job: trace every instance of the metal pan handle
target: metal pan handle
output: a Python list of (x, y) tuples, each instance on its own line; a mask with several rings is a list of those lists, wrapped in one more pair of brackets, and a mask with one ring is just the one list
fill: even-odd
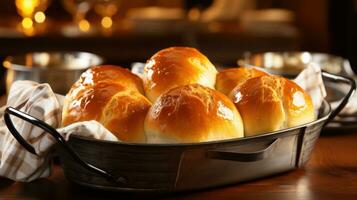
[(206, 155), (210, 158), (222, 160), (226, 160), (244, 162), (253, 162), (265, 159), (269, 156), (278, 144), (280, 140), (279, 138), (275, 138), (269, 145), (263, 149), (257, 151), (251, 152), (239, 152), (231, 150), (223, 149), (219, 149), (209, 150)]
[(101, 175), (111, 181), (118, 183), (125, 184), (127, 183), (127, 179), (121, 176), (117, 177), (111, 174), (104, 170), (94, 166), (81, 159), (79, 155), (76, 152), (55, 129), (46, 123), (34, 117), (16, 109), (11, 107), (6, 107), (4, 115), (4, 120), (6, 125), (10, 132), (21, 145), (28, 151), (33, 154), (38, 155), (32, 145), (27, 142), (16, 129), (11, 119), (10, 115), (13, 115), (25, 121), (30, 123), (35, 126), (40, 128), (51, 135), (63, 148), (81, 165), (85, 168), (93, 172)]
[(348, 84), (350, 87), (347, 93), (336, 108), (331, 113), (325, 123), (325, 125), (337, 116), (340, 112), (346, 105), (349, 101), (350, 99), (353, 95), (356, 89), (356, 84), (354, 80), (354, 79), (351, 78), (346, 76), (332, 74), (324, 71), (322, 73), (322, 77), (330, 81), (338, 82)]

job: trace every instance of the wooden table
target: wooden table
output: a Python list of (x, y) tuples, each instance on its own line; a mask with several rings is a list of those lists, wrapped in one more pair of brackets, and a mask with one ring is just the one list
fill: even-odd
[[(188, 193), (154, 196), (144, 196), (154, 199), (231, 199), (239, 200), (250, 199), (262, 199), (267, 200), (286, 199), (293, 200), (298, 199), (305, 200), (326, 199), (357, 200), (357, 131), (353, 133), (337, 133), (333, 135), (322, 135), (319, 139), (314, 150), (311, 158), (307, 165), (303, 168), (286, 173), (255, 181), (208, 190)], [(117, 199), (134, 198), (138, 196), (112, 192), (105, 192), (84, 188), (73, 184), (67, 181), (60, 166), (55, 165), (53, 174), (48, 178), (39, 180), (29, 183), (14, 182), (0, 177), (0, 199), (101, 199)], [(0, 98), (0, 105), (4, 102), (4, 98)]]

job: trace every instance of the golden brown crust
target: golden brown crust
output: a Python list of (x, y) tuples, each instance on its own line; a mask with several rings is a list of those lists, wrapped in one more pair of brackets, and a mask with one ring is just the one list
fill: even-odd
[(261, 77), (252, 78), (234, 88), (229, 96), (235, 104), (243, 119), (244, 125), (245, 136), (248, 136), (275, 131), (310, 122), (315, 119), (315, 115), (314, 110), (310, 96), (294, 82), (284, 78), (276, 76), (259, 76)]
[(145, 66), (143, 75), (145, 94), (153, 103), (157, 98), (158, 96), (174, 87), (194, 83), (198, 83), (211, 88), (214, 88), (215, 78), (217, 72), (213, 64), (202, 54), (197, 49), (186, 47), (170, 47), (162, 50), (158, 52), (148, 60)]
[(95, 85), (100, 82), (106, 82), (118, 84), (126, 87), (127, 89), (136, 90), (143, 94), (143, 83), (141, 78), (134, 74), (130, 71), (128, 69), (113, 65), (100, 65), (102, 66), (97, 66), (89, 68), (89, 69), (84, 72), (76, 83), (75, 84), (79, 85), (73, 87), (84, 86), (86, 87)]
[(151, 104), (144, 96), (139, 93), (135, 91), (131, 91), (125, 90), (114, 95), (104, 108), (101, 116), (100, 121), (105, 127), (116, 135), (119, 139), (123, 141), (138, 142), (146, 142), (146, 137), (144, 129), (144, 121)]
[(139, 92), (143, 92), (141, 79), (126, 69), (116, 66), (98, 66), (90, 69), (83, 73), (81, 77), (72, 87), (65, 99), (62, 115), (62, 126), (81, 121), (94, 120), (98, 121), (120, 139), (124, 141), (135, 142), (145, 142), (146, 138), (143, 126), (146, 113), (152, 104)]
[(285, 109), (289, 119), (286, 126), (291, 127), (299, 125), (313, 121), (316, 117), (314, 113), (314, 109), (311, 97), (301, 88), (293, 82), (289, 80), (285, 81), (284, 96), (285, 96), (284, 101)]
[(219, 92), (198, 84), (189, 84), (191, 85), (180, 86), (172, 89), (160, 96), (150, 109), (145, 120), (145, 130), (148, 138), (148, 142), (153, 143), (183, 143), (200, 142), (218, 140), (243, 137), (243, 127), (241, 118), (234, 105), (227, 97)]
[(258, 70), (254, 68), (242, 67), (238, 67), (240, 68), (231, 68), (220, 71), (217, 75), (216, 82), (216, 86), (215, 84), (216, 89), (226, 95), (230, 95), (228, 94), (238, 85), (243, 83), (247, 80), (251, 78), (257, 77), (259, 76), (268, 75), (268, 74), (260, 70)]

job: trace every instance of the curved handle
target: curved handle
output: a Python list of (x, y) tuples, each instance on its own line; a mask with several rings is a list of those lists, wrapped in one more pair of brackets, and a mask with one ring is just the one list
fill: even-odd
[(331, 81), (344, 83), (350, 85), (349, 91), (347, 93), (339, 104), (331, 113), (326, 121), (324, 125), (325, 125), (330, 122), (330, 121), (336, 117), (349, 101), (350, 99), (353, 95), (356, 89), (356, 84), (354, 80), (354, 79), (351, 78), (346, 76), (332, 74), (324, 71), (322, 73), (322, 77), (327, 79)]
[(101, 175), (108, 179), (108, 180), (123, 184), (127, 184), (127, 179), (121, 176), (117, 177), (103, 170), (92, 165), (81, 159), (79, 155), (75, 151), (55, 129), (46, 123), (34, 117), (16, 109), (11, 107), (6, 107), (4, 115), (4, 120), (6, 125), (10, 132), (21, 145), (27, 150), (31, 153), (37, 155), (35, 150), (32, 145), (27, 142), (16, 129), (11, 119), (10, 115), (13, 115), (19, 118), (32, 124), (33, 125), (42, 129), (47, 133), (49, 133), (52, 137), (56, 139), (56, 140), (77, 162), (85, 168), (93, 172)]
[(257, 161), (262, 160), (268, 157), (275, 148), (281, 139), (277, 138), (276, 138), (266, 147), (264, 149), (252, 152), (239, 152), (227, 149), (221, 149), (209, 150), (206, 155), (210, 158), (222, 160), (226, 160), (244, 162), (253, 162)]

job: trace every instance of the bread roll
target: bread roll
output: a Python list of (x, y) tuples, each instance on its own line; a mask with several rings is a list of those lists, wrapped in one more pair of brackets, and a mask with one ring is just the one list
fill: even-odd
[(189, 84), (191, 85), (179, 86), (172, 89), (160, 96), (150, 109), (145, 120), (145, 128), (148, 143), (187, 143), (202, 142), (235, 138), (243, 137), (243, 124), (240, 115), (233, 104), (228, 97), (217, 91), (198, 84)]
[(259, 76), (261, 77), (252, 78), (243, 83), (232, 90), (230, 97), (236, 106), (242, 117), (244, 124), (244, 128), (245, 136), (250, 136), (262, 133), (266, 133), (307, 123), (315, 120), (315, 114), (311, 98), (306, 92), (295, 83), (282, 77), (274, 76)]
[(131, 90), (135, 90), (143, 94), (144, 94), (143, 85), (142, 79), (136, 75), (134, 74), (129, 70), (128, 69), (117, 66), (111, 65), (103, 65), (99, 66), (91, 67), (83, 73), (79, 79), (74, 85), (91, 86), (95, 85), (100, 82), (105, 82), (122, 85), (126, 88)]
[(226, 69), (221, 71), (217, 74), (216, 83), (216, 89), (226, 95), (229, 95), (232, 90), (238, 85), (243, 83), (248, 79), (264, 75), (268, 75), (268, 74), (260, 70), (258, 70), (254, 68), (242, 67), (238, 67), (240, 68), (234, 68)]
[(158, 96), (174, 87), (188, 84), (197, 83), (212, 88), (214, 88), (217, 70), (214, 65), (202, 54), (197, 49), (186, 47), (173, 47), (165, 49), (158, 52), (148, 60), (145, 66), (143, 75), (145, 94), (153, 103), (157, 98)]
[(116, 66), (98, 66), (87, 70), (73, 86), (65, 98), (62, 116), (62, 127), (75, 122), (91, 120), (95, 120), (101, 123), (119, 139), (123, 141), (134, 142), (146, 142), (146, 136), (144, 130), (144, 120), (151, 103), (139, 92), (143, 92), (141, 79), (126, 69)]

